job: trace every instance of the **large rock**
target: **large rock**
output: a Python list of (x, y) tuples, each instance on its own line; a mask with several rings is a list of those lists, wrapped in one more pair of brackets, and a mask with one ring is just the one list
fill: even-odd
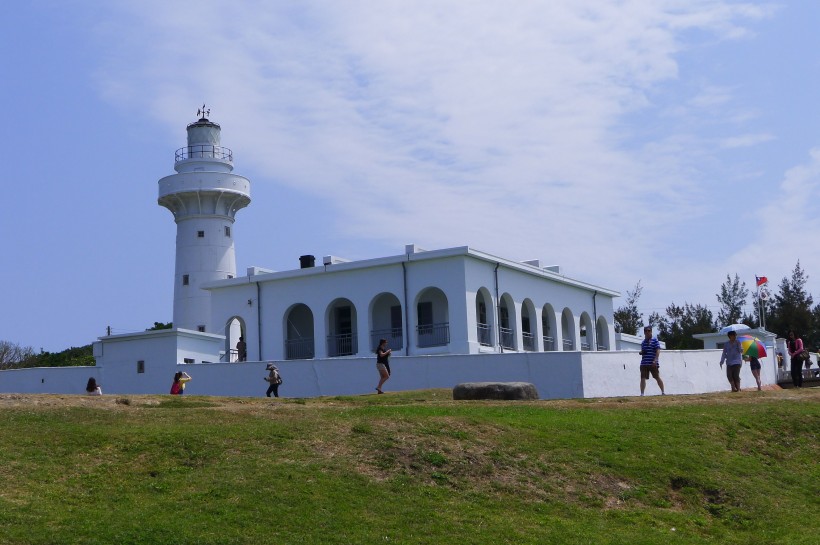
[(537, 391), (533, 383), (519, 382), (471, 382), (467, 383), (460, 383), (453, 388), (453, 400), (485, 400), (489, 399), (498, 400), (538, 400), (538, 395)]

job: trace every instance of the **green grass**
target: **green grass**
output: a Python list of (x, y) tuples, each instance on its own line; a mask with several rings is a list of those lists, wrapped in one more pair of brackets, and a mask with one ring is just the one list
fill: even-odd
[(146, 396), (0, 396), (0, 544), (112, 544), (416, 543), (715, 544), (804, 544), (820, 534), (820, 447), (820, 391), (809, 389), (661, 398), (524, 402), (452, 402), (445, 390), (303, 400)]

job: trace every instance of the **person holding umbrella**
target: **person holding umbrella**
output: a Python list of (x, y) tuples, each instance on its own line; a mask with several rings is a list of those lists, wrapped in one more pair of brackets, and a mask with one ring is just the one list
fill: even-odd
[(724, 345), (720, 363), (721, 368), (726, 361), (727, 366), (726, 370), (727, 378), (730, 384), (732, 392), (740, 392), (740, 371), (742, 367), (742, 348), (740, 343), (737, 339), (737, 335), (736, 331), (729, 331), (728, 334), (729, 341)]
[(743, 359), (749, 362), (751, 371), (756, 381), (758, 391), (762, 390), (760, 374), (761, 372), (761, 365), (758, 358), (766, 357), (767, 353), (764, 345), (759, 339), (751, 335), (742, 335), (738, 337), (742, 351)]

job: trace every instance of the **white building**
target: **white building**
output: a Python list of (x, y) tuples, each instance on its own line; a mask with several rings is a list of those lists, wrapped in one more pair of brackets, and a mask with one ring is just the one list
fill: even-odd
[[(177, 224), (173, 329), (102, 337), (94, 345), (95, 367), (63, 369), (28, 369), (0, 372), (0, 391), (81, 393), (88, 376), (95, 376), (105, 393), (168, 393), (173, 373), (184, 368), (194, 378), (188, 390), (195, 394), (256, 396), (264, 392), (265, 361), (277, 361), (285, 381), (281, 392), (288, 397), (369, 393), (376, 381), (373, 352), (379, 338), (386, 338), (394, 350), (391, 364), (397, 372), (387, 385), (392, 389), (451, 387), (460, 382), (481, 380), (534, 382), (541, 397), (573, 397), (638, 394), (639, 337), (615, 334), (613, 316), (615, 291), (563, 276), (557, 266), (542, 267), (538, 261), (516, 262), (466, 247), (425, 251), (411, 244), (399, 255), (353, 262), (327, 255), (318, 266), (312, 256), (301, 256), (298, 269), (276, 272), (252, 266), (244, 277), (237, 277), (234, 242), (236, 212), (250, 204), (250, 181), (233, 173), (233, 152), (221, 146), (221, 128), (203, 116), (187, 127), (187, 146), (175, 152), (175, 173), (160, 180), (158, 203), (171, 211)], [(668, 393), (693, 393), (726, 389), (725, 376), (712, 370), (720, 356), (712, 351), (664, 353), (661, 360)], [(241, 335), (247, 343), (247, 361), (237, 362), (236, 343)], [(773, 370), (762, 375), (767, 382), (774, 382)]]
[(518, 263), (465, 247), (426, 251), (409, 244), (401, 255), (360, 261), (344, 261), (326, 255), (321, 266), (312, 266), (312, 256), (302, 256), (303, 268), (279, 273), (250, 268), (248, 276), (209, 283), (204, 286), (211, 294), (211, 323), (225, 325), (227, 354), (237, 341), (230, 333), (231, 325), (236, 323), (247, 341), (249, 360), (290, 360), (372, 355), (380, 337), (388, 339), (395, 355), (467, 354), (614, 349), (613, 300), (617, 292), (564, 277), (554, 267), (543, 268), (536, 262)]

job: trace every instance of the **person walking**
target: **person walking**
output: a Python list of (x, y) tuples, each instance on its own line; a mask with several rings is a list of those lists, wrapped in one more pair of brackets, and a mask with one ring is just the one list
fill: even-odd
[(721, 368), (725, 362), (727, 366), (726, 370), (727, 378), (730, 384), (732, 392), (740, 392), (740, 371), (742, 367), (742, 348), (740, 343), (737, 339), (737, 333), (731, 330), (728, 334), (729, 341), (724, 346), (720, 361)]
[(376, 350), (377, 358), (376, 368), (380, 376), (380, 380), (376, 388), (375, 388), (378, 394), (383, 394), (382, 386), (390, 377), (389, 355), (390, 356), (393, 350), (387, 347), (388, 340), (381, 338), (379, 344)]
[(803, 342), (801, 338), (795, 334), (794, 330), (789, 330), (787, 337), (787, 346), (790, 359), (790, 368), (792, 379), (793, 387), (802, 387), (803, 383), (803, 371), (802, 373), (803, 361), (801, 355), (804, 349)]
[(761, 379), (760, 375), (761, 371), (761, 365), (759, 361), (756, 357), (752, 356), (743, 356), (750, 364), (750, 369), (752, 374), (756, 381), (758, 391), (762, 391)]
[(268, 363), (265, 369), (269, 371), (268, 376), (263, 379), (270, 384), (266, 392), (266, 397), (271, 397), (272, 392), (275, 398), (279, 398), (278, 389), (283, 381), (277, 367), (272, 363)]
[(652, 327), (647, 325), (644, 329), (645, 338), (641, 344), (640, 354), (642, 357), (640, 365), (641, 378), (640, 383), (640, 395), (644, 396), (646, 381), (650, 375), (655, 379), (661, 391), (661, 395), (665, 395), (664, 385), (659, 373), (659, 354), (661, 350), (660, 343), (657, 338), (652, 338)]

